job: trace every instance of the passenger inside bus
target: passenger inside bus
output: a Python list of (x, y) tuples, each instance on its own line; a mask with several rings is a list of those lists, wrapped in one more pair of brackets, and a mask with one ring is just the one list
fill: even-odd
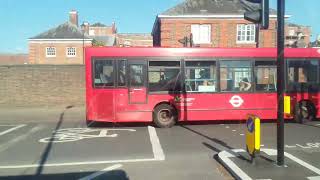
[(102, 73), (100, 73), (100, 78), (102, 83), (106, 84), (111, 83), (113, 83), (113, 70), (111, 66), (103, 66)]
[(242, 91), (249, 91), (251, 87), (251, 83), (249, 82), (248, 78), (243, 78), (239, 83), (239, 90)]
[(251, 87), (251, 83), (249, 82), (248, 78), (243, 78), (239, 83), (239, 90), (242, 91), (249, 91)]

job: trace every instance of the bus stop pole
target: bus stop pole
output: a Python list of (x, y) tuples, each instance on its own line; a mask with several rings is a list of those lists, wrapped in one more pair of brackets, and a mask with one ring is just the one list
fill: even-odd
[(278, 101), (277, 124), (277, 163), (280, 167), (284, 165), (284, 22), (285, 4), (285, 0), (277, 0), (277, 54), (277, 97)]

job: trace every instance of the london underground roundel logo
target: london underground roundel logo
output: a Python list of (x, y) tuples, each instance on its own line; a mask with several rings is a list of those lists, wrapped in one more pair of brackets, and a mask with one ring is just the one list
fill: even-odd
[(232, 97), (229, 101), (232, 106), (235, 107), (240, 107), (242, 105), (244, 101), (243, 100), (240, 96), (236, 95), (232, 96)]

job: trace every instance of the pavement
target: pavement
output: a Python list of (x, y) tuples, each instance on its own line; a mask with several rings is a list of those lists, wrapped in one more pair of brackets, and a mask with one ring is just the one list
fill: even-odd
[[(168, 129), (154, 128), (152, 123), (138, 124), (99, 124), (94, 127), (86, 128), (83, 107), (62, 107), (49, 109), (43, 108), (18, 109), (0, 110), (0, 179), (191, 179), (234, 179), (238, 177), (219, 160), (218, 154), (222, 152), (228, 152), (232, 155), (228, 158), (238, 166), (245, 167), (241, 170), (253, 179), (304, 179), (317, 177), (317, 173), (309, 169), (312, 165), (316, 169), (320, 168), (320, 122), (316, 121), (305, 124), (285, 123), (285, 149), (286, 153), (297, 158), (310, 165), (306, 168), (291, 158), (286, 157), (287, 168), (280, 169), (274, 166), (275, 156), (273, 151), (262, 154), (264, 158), (257, 160), (255, 166), (247, 161), (248, 157), (245, 151), (245, 124), (237, 122), (221, 122), (183, 123)], [(276, 123), (262, 123), (262, 144), (264, 149), (276, 149)], [(252, 170), (252, 167), (257, 167), (261, 171)], [(274, 174), (278, 171), (279, 176), (269, 176)], [(260, 165), (270, 163), (267, 167)]]

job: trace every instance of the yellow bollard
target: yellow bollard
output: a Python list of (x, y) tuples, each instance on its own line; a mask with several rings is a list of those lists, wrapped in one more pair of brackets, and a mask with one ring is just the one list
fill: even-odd
[(254, 156), (259, 153), (261, 144), (260, 146), (261, 133), (260, 122), (260, 118), (256, 116), (252, 115), (248, 115), (247, 121), (246, 124), (247, 125), (246, 132), (246, 143), (247, 151), (251, 156), (252, 158), (256, 157)]

